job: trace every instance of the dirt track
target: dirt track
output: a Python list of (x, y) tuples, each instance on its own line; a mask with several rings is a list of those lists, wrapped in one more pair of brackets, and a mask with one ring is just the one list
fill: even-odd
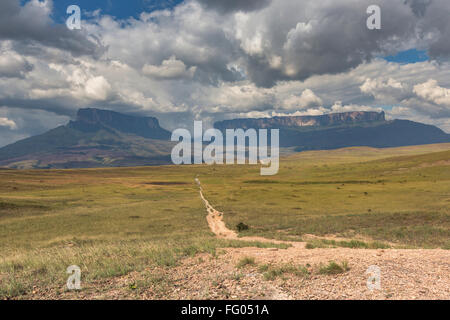
[(304, 247), (306, 243), (298, 242), (291, 242), (269, 239), (261, 237), (238, 237), (236, 232), (227, 228), (225, 223), (223, 220), (223, 213), (217, 210), (211, 206), (208, 200), (204, 196), (200, 182), (197, 177), (195, 180), (198, 185), (200, 189), (200, 196), (204, 203), (208, 214), (206, 218), (210, 229), (217, 237), (225, 239), (237, 240), (248, 241), (269, 242), (274, 243), (285, 243), (290, 245), (294, 247)]
[(237, 234), (233, 231), (228, 229), (225, 224), (223, 220), (223, 214), (212, 207), (206, 199), (203, 194), (201, 185), (199, 180), (196, 177), (196, 182), (199, 186), (200, 192), (200, 196), (205, 204), (207, 212), (208, 212), (207, 219), (208, 224), (212, 232), (221, 238), (230, 239), (238, 239)]

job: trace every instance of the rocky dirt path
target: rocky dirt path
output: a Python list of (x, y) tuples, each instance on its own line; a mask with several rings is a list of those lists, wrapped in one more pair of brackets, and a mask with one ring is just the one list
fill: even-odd
[(200, 196), (205, 205), (208, 214), (206, 218), (210, 229), (216, 236), (220, 238), (233, 240), (252, 241), (276, 243), (278, 244), (283, 243), (288, 244), (294, 247), (305, 247), (305, 243), (301, 242), (295, 242), (283, 241), (271, 239), (260, 237), (238, 237), (236, 232), (227, 228), (225, 223), (223, 220), (223, 213), (215, 209), (204, 196), (201, 184), (199, 179), (195, 177), (195, 181), (199, 187)]
[[(207, 211), (208, 212), (207, 219), (208, 224), (212, 232), (217, 236), (221, 238), (235, 240), (267, 242), (278, 243), (282, 242), (259, 237), (245, 237), (239, 238), (236, 232), (227, 228), (223, 219), (223, 213), (217, 210), (211, 206), (208, 200), (204, 197), (202, 187), (199, 179), (195, 178), (196, 183), (199, 187), (200, 196), (204, 203)], [(288, 300), (292, 298), (280, 288), (272, 284), (267, 284), (264, 290), (266, 293), (266, 298), (274, 300)], [(298, 243), (294, 244), (290, 244), (297, 246), (303, 244)]]
[(217, 236), (221, 238), (230, 239), (238, 239), (237, 234), (233, 231), (227, 228), (223, 220), (223, 213), (213, 208), (208, 201), (204, 196), (201, 184), (198, 178), (194, 178), (196, 182), (199, 187), (200, 196), (204, 203), (208, 213), (207, 220), (209, 227), (213, 233)]

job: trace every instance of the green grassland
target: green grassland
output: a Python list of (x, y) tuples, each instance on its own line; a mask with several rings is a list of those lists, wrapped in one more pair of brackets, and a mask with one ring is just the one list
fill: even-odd
[[(217, 209), (224, 212), (227, 225), (231, 228), (241, 221), (250, 226), (249, 230), (241, 232), (242, 235), (255, 235), (288, 240), (301, 240), (303, 234), (312, 234), (321, 236), (334, 235), (350, 238), (358, 237), (390, 242), (407, 247), (444, 248), (450, 247), (450, 151), (442, 151), (441, 147), (448, 147), (448, 144), (431, 146), (386, 149), (352, 148), (333, 151), (319, 151), (299, 153), (282, 160), (279, 174), (271, 177), (258, 176), (257, 170), (246, 172), (241, 168), (239, 176), (217, 169), (217, 174), (205, 176), (202, 180), (205, 186), (205, 195)], [(428, 151), (424, 154), (416, 154), (421, 151)]]
[(224, 212), (225, 222), (233, 230), (241, 221), (250, 227), (239, 235), (256, 235), (274, 239), (301, 240), (307, 233), (318, 236), (335, 235), (353, 239), (386, 242), (401, 247), (450, 248), (450, 144), (386, 149), (352, 148), (330, 151), (316, 151), (293, 154), (282, 159), (278, 176), (260, 177), (258, 166), (227, 165), (165, 166), (153, 167), (63, 170), (0, 170), (0, 298), (19, 297), (33, 290), (33, 286), (42, 286), (62, 291), (67, 277), (65, 270), (70, 265), (81, 266), (84, 281), (119, 276), (153, 265), (169, 267), (178, 263), (179, 259), (202, 252), (216, 253), (216, 248), (247, 246), (284, 246), (272, 244), (222, 240), (215, 238), (208, 228), (205, 217), (206, 213), (194, 180), (197, 175), (201, 179), (205, 195), (215, 208)]

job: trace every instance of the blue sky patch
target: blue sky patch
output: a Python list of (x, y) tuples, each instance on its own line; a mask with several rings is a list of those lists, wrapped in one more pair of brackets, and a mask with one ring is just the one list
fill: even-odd
[[(58, 0), (53, 2), (54, 9), (53, 12), (53, 17), (56, 22), (60, 23), (65, 22), (68, 16), (66, 13), (67, 7), (71, 5), (78, 5), (81, 9), (82, 12), (90, 11), (91, 12), (101, 8), (101, 13), (113, 16), (120, 19), (126, 19), (130, 17), (138, 18), (142, 12), (150, 12), (162, 9), (172, 8), (184, 1), (182, 0), (166, 0), (162, 1), (154, 0), (126, 0), (128, 1), (118, 0)], [(22, 4), (26, 3), (26, 0), (21, 0)]]
[(393, 62), (403, 64), (408, 64), (412, 63), (423, 62), (429, 60), (429, 58), (426, 51), (422, 50), (412, 49), (404, 51), (403, 51), (394, 56), (387, 56), (382, 58), (389, 62)]

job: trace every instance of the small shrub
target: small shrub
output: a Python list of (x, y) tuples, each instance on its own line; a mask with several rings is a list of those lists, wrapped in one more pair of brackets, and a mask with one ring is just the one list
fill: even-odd
[(269, 270), (263, 274), (265, 280), (273, 280), (282, 274), (279, 269), (271, 269)]
[(310, 242), (308, 242), (305, 246), (306, 249), (312, 249), (317, 248)]
[(262, 264), (264, 265), (260, 265), (258, 269), (258, 271), (262, 273), (268, 271), (269, 267), (269, 265), (267, 264)]
[(241, 222), (240, 223), (236, 225), (236, 228), (239, 232), (244, 231), (249, 229), (249, 226)]

